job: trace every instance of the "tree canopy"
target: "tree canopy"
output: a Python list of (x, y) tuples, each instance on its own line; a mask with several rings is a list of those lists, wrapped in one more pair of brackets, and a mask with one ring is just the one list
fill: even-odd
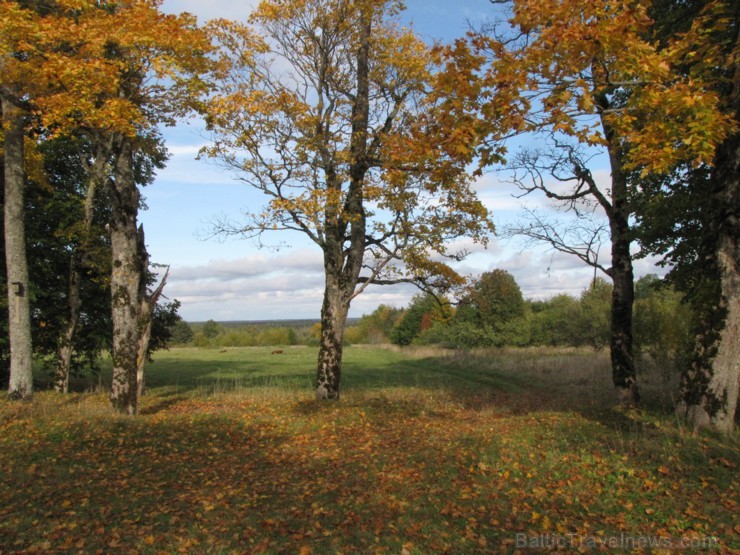
[(262, 1), (252, 13), (250, 28), (222, 21), (216, 32), (232, 66), (229, 75), (209, 104), (208, 124), (214, 135), (214, 144), (204, 150), (235, 171), (239, 179), (265, 194), (269, 200), (261, 212), (251, 212), (247, 222), (221, 222), (216, 232), (253, 236), (276, 230), (300, 231), (323, 250), (326, 279), (323, 314), (324, 328), (319, 366), (333, 367), (328, 396), (337, 396), (343, 330), (350, 301), (370, 285), (407, 282), (444, 290), (463, 282), (444, 260), (461, 258), (464, 253), (451, 250), (449, 242), (465, 236), (484, 244), (492, 227), (485, 206), (476, 198), (466, 166), (471, 160), (470, 137), (439, 118), (439, 104), (427, 94), (434, 82), (431, 51), (411, 30), (400, 27), (394, 18), (402, 3), (391, 1), (310, 0), (303, 2)]

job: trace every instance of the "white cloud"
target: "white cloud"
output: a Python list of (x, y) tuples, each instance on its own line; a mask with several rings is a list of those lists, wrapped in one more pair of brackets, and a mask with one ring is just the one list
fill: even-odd
[(168, 145), (167, 147), (169, 152), (171, 156), (184, 156), (190, 158), (194, 158), (198, 155), (200, 151), (207, 144), (206, 143), (198, 145)]
[(186, 267), (174, 267), (172, 271), (172, 281), (179, 281), (190, 282), (204, 280), (217, 280), (221, 282), (235, 281), (269, 275), (285, 274), (294, 275), (319, 274), (323, 273), (323, 269), (320, 252), (312, 250), (300, 250), (289, 254), (275, 255), (257, 254), (233, 260), (217, 260), (204, 265)]

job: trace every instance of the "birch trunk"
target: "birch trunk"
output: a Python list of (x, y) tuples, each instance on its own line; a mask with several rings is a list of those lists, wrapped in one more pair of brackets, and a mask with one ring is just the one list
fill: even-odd
[(8, 296), (8, 325), (10, 345), (10, 377), (8, 394), (10, 398), (21, 399), (30, 397), (33, 387), (31, 326), (29, 296), (29, 280), (26, 250), (24, 214), (24, 189), (25, 183), (24, 160), (24, 113), (3, 94), (1, 99), (4, 130), (4, 228), (6, 256)]

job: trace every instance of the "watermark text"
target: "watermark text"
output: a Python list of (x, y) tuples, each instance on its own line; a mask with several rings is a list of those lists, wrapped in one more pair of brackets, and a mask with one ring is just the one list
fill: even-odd
[(532, 536), (518, 532), (515, 536), (515, 546), (519, 549), (529, 548), (534, 549), (597, 549), (601, 548), (631, 550), (636, 549), (700, 550), (711, 550), (719, 548), (719, 540), (714, 537), (688, 537), (678, 538), (663, 536), (634, 536), (623, 534), (612, 536), (592, 536), (586, 537), (575, 534), (544, 534)]

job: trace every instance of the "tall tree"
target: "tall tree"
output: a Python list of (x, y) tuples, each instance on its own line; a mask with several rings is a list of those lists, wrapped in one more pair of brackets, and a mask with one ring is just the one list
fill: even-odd
[(98, 195), (94, 204), (87, 183), (86, 161), (94, 154), (89, 142), (79, 137), (66, 136), (36, 142), (39, 170), (29, 175), (26, 206), (27, 250), (29, 261), (32, 300), (34, 355), (54, 368), (54, 387), (59, 391), (67, 391), (71, 372), (95, 371), (99, 353), (109, 349), (110, 302), (108, 296), (110, 269), (110, 250), (105, 225), (110, 217), (108, 203)]
[[(114, 310), (114, 385), (111, 396), (113, 406), (123, 412), (136, 413), (137, 347), (140, 333), (146, 326), (133, 323), (143, 318), (139, 311), (146, 305), (137, 297), (147, 269), (142, 266), (146, 257), (139, 247), (136, 217), (139, 206), (135, 160), (142, 156), (157, 157), (159, 149), (151, 131), (158, 125), (168, 125), (197, 106), (212, 64), (208, 57), (211, 47), (208, 35), (197, 27), (194, 17), (187, 14), (176, 16), (162, 14), (159, 10), (160, 0), (96, 3), (70, 0), (45, 3), (37, 34), (21, 43), (35, 54), (22, 56), (22, 65), (36, 71), (28, 74), (27, 99), (41, 125), (52, 134), (61, 135), (69, 133), (85, 135), (98, 151), (89, 176), (90, 192), (106, 182), (112, 201), (111, 229), (112, 263), (111, 287)], [(16, 2), (2, 2), (3, 29), (14, 31), (20, 16), (32, 19), (33, 11)], [(70, 326), (74, 318), (74, 308), (70, 313)], [(127, 392), (133, 383), (134, 393)]]
[(411, 31), (397, 27), (392, 18), (402, 5), (394, 0), (310, 0), (299, 2), (264, 0), (250, 19), (256, 30), (221, 24), (221, 40), (233, 63), (230, 79), (211, 103), (208, 122), (216, 142), (207, 152), (238, 172), (239, 179), (267, 195), (270, 200), (264, 211), (252, 215), (248, 223), (222, 222), (217, 231), (255, 237), (270, 229), (300, 231), (324, 251), (325, 282), (316, 388), (317, 399), (337, 399), (339, 395), (344, 331), (351, 301), (371, 284), (413, 282), (428, 287), (447, 287), (461, 280), (444, 262), (445, 257), (460, 258), (462, 253), (450, 252), (447, 241), (465, 236), (484, 242), (491, 227), (484, 208), (471, 189), (465, 166), (473, 154), (472, 137), (453, 124), (443, 125), (426, 93), (432, 82), (430, 51)]
[[(489, 139), (480, 150), (482, 164), (490, 164), (503, 150), (501, 141), (511, 134), (546, 129), (556, 138), (575, 140), (585, 147), (602, 147), (608, 155), (612, 174), (611, 207), (615, 217), (610, 219), (612, 242), (612, 273), (621, 277), (615, 280), (613, 317), (626, 324), (612, 334), (613, 379), (620, 396), (634, 397), (636, 391), (627, 330), (632, 291), (629, 249), (629, 212), (626, 208), (628, 173), (639, 168), (640, 173), (662, 172), (679, 161), (712, 162), (714, 147), (728, 135), (729, 119), (717, 111), (717, 95), (707, 91), (700, 81), (682, 78), (673, 65), (672, 53), (663, 52), (645, 36), (652, 23), (644, 3), (633, 0), (559, 0), (544, 3), (533, 0), (495, 1), (513, 8), (504, 38), (494, 33), (477, 33), (449, 49), (449, 74), (458, 77), (440, 92), (449, 95), (450, 112), (468, 118), (471, 127)], [(588, 174), (576, 165), (572, 172), (588, 187)]]
[(4, 230), (8, 293), (8, 328), (10, 344), (10, 365), (9, 394), (11, 398), (21, 399), (30, 396), (33, 388), (28, 266), (25, 248), (24, 197), (25, 180), (24, 165), (25, 117), (24, 110), (16, 105), (19, 99), (4, 91), (1, 95), (4, 136)]
[(102, 205), (99, 198), (108, 175), (110, 149), (99, 141), (94, 147), (90, 141), (83, 138), (72, 142), (78, 147), (74, 153), (78, 159), (72, 165), (82, 169), (78, 184), (81, 193), (84, 197), (82, 211), (73, 227), (76, 241), (70, 243), (70, 252), (67, 283), (67, 309), (57, 341), (57, 352), (54, 385), (56, 392), (67, 393), (73, 355), (75, 348), (78, 328), (83, 306), (83, 287), (84, 273), (94, 266), (95, 251), (99, 238), (94, 229), (96, 207)]
[[(612, 179), (607, 187), (597, 182), (585, 156), (573, 145), (555, 140), (550, 152), (523, 151), (518, 154), (512, 167), (518, 172), (513, 181), (526, 193), (540, 192), (574, 215), (574, 222), (567, 223), (547, 218), (534, 211), (528, 211), (529, 218), (521, 224), (509, 226), (507, 234), (521, 235), (547, 244), (557, 251), (576, 256), (587, 264), (604, 272), (612, 281), (610, 344), (613, 383), (623, 402), (632, 403), (639, 401), (639, 396), (633, 349), (633, 334), (634, 274), (631, 250), (634, 234), (630, 220), (632, 213), (628, 174), (624, 168), (624, 157), (617, 139), (602, 115), (602, 122)], [(605, 235), (611, 246), (610, 263), (599, 262), (599, 251)], [(610, 106), (609, 91), (605, 88), (597, 110), (603, 114)], [(606, 225), (599, 220), (606, 216)]]
[[(738, 71), (740, 8), (737, 3), (720, 0), (654, 0), (651, 11), (655, 24), (650, 36), (655, 45), (672, 58), (673, 66), (683, 79), (695, 85), (695, 95), (687, 100), (690, 108), (697, 99), (716, 96), (718, 100), (711, 115), (724, 115), (735, 128), (727, 135), (703, 143), (715, 149), (713, 158), (697, 165), (684, 160), (644, 179), (637, 204), (640, 238), (644, 250), (661, 256), (672, 267), (668, 277), (687, 297), (697, 317), (694, 327), (695, 341), (694, 351), (682, 377), (682, 405), (695, 428), (710, 427), (729, 433), (734, 426), (740, 376), (740, 270), (738, 237), (740, 233), (740, 187), (738, 180), (740, 161), (738, 131), (740, 116), (740, 75)], [(682, 129), (680, 119), (663, 109), (643, 111), (635, 114), (645, 136), (652, 130), (670, 130), (679, 135), (673, 142), (679, 145), (694, 143), (694, 125)]]
[(1, 2), (0, 7), (0, 108), (2, 112), (4, 205), (4, 238), (7, 274), (8, 316), (10, 360), (9, 397), (19, 399), (30, 396), (33, 388), (31, 326), (29, 295), (28, 265), (25, 246), (24, 205), (25, 171), (24, 145), (28, 112), (26, 81), (38, 75), (33, 72), (33, 62), (37, 59), (27, 47), (39, 33), (38, 13), (24, 9), (16, 2)]
[(137, 412), (139, 382), (143, 383), (143, 372), (154, 303), (147, 297), (148, 257), (143, 239), (143, 230), (136, 221), (141, 198), (137, 185), (137, 159), (150, 158), (156, 165), (162, 161), (159, 139), (152, 130), (158, 125), (169, 125), (198, 106), (202, 94), (208, 87), (205, 80), (210, 73), (211, 63), (207, 56), (211, 49), (209, 36), (196, 25), (195, 19), (187, 14), (176, 16), (162, 14), (159, 10), (160, 0), (132, 3), (120, 2), (106, 6), (108, 17), (93, 16), (88, 22), (105, 39), (99, 54), (113, 81), (106, 91), (106, 98), (115, 108), (115, 114), (121, 118), (112, 122), (97, 119), (105, 115), (93, 109), (83, 123), (94, 135), (110, 141), (114, 165), (113, 178), (108, 181), (112, 210), (110, 225), (112, 263), (111, 286), (113, 325), (113, 379), (110, 403), (121, 412), (132, 414)]

